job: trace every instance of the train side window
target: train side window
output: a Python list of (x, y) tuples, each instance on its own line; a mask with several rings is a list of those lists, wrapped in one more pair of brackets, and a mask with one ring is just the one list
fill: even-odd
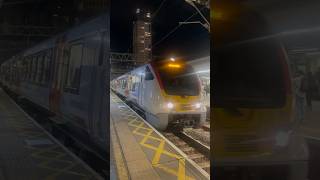
[(23, 81), (26, 80), (28, 68), (27, 59), (25, 56), (22, 61), (22, 79)]
[(145, 80), (153, 80), (154, 78), (154, 77), (151, 71), (147, 65), (145, 72)]
[(82, 61), (83, 49), (83, 45), (81, 44), (76, 44), (71, 46), (70, 51), (69, 61), (67, 70), (66, 87), (66, 88), (78, 90), (80, 85), (81, 69)]
[(49, 83), (50, 77), (50, 67), (52, 54), (52, 50), (51, 49), (46, 52), (44, 62), (45, 60), (44, 75), (44, 80), (43, 78), (44, 84), (46, 83)]
[(36, 82), (38, 68), (37, 67), (38, 63), (36, 62), (38, 61), (37, 56), (33, 56), (32, 60), (33, 62), (32, 71), (33, 69), (33, 74), (32, 81), (35, 82)]
[(38, 73), (37, 82), (40, 84), (42, 84), (43, 75), (44, 67), (44, 59), (43, 54), (40, 54), (37, 59), (38, 59)]
[(32, 72), (33, 61), (32, 57), (29, 57), (28, 59), (28, 63), (29, 67), (27, 68), (29, 68), (28, 79), (30, 82), (32, 79), (33, 70)]

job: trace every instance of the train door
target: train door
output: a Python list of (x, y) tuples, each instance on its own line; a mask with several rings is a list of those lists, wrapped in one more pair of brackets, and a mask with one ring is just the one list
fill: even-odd
[(145, 70), (145, 75), (143, 79), (144, 83), (143, 88), (143, 99), (142, 99), (144, 107), (146, 110), (150, 111), (150, 107), (153, 107), (152, 103), (153, 99), (153, 93), (154, 82), (153, 83), (154, 77), (149, 67), (147, 66), (145, 66), (144, 72)]
[(52, 64), (53, 69), (52, 72), (52, 80), (50, 92), (49, 97), (49, 107), (52, 112), (58, 113), (61, 111), (59, 110), (62, 91), (63, 86), (62, 79), (62, 66), (64, 54), (65, 41), (65, 37), (63, 36), (59, 38), (58, 37), (54, 51), (53, 59)]
[(139, 92), (138, 95), (139, 100), (138, 98), (139, 105), (143, 108), (144, 108), (144, 96), (145, 92), (144, 94), (145, 89), (144, 76), (142, 74), (144, 73), (139, 73), (139, 84), (138, 91)]

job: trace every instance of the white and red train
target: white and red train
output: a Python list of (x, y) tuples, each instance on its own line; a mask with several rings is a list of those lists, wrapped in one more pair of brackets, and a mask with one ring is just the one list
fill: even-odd
[(145, 112), (146, 120), (159, 130), (165, 130), (170, 125), (179, 125), (191, 127), (198, 127), (202, 125), (206, 118), (206, 107), (202, 104), (201, 87), (200, 79), (191, 66), (181, 61), (172, 59), (158, 62), (151, 62), (135, 69), (111, 81), (111, 89), (124, 98), (138, 107)]

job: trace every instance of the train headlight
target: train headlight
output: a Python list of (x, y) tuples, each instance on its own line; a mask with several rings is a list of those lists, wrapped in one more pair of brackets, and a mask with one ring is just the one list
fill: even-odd
[(169, 103), (168, 101), (167, 106), (168, 109), (172, 109), (174, 106), (174, 104), (170, 102)]
[(200, 107), (201, 109), (201, 103), (196, 103), (195, 106), (195, 108), (199, 109)]

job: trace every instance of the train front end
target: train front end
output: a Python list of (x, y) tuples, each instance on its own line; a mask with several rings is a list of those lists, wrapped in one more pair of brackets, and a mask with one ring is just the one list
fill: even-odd
[(199, 127), (203, 124), (206, 119), (206, 108), (203, 103), (203, 99), (201, 93), (201, 84), (200, 80), (198, 76), (191, 66), (182, 61), (165, 61), (160, 63), (153, 63), (152, 68), (157, 78), (158, 84), (160, 88), (158, 94), (159, 103), (154, 113), (159, 121), (159, 129), (165, 129), (169, 127), (175, 126), (184, 127)]
[(212, 154), (217, 178), (236, 174), (239, 178), (249, 174), (254, 178), (243, 178), (247, 179), (282, 179), (305, 179), (306, 175), (308, 154), (304, 140), (295, 129), (296, 123), (295, 114), (295, 98), (289, 61), (282, 40), (270, 35), (272, 33), (270, 26), (262, 15), (258, 14), (254, 11), (238, 4), (221, 3), (214, 6), (216, 14), (224, 14), (224, 16), (214, 17), (215, 26), (212, 30), (215, 47), (211, 52), (214, 60), (213, 73), (214, 80), (213, 93), (213, 127), (211, 131), (214, 138), (214, 144)]

